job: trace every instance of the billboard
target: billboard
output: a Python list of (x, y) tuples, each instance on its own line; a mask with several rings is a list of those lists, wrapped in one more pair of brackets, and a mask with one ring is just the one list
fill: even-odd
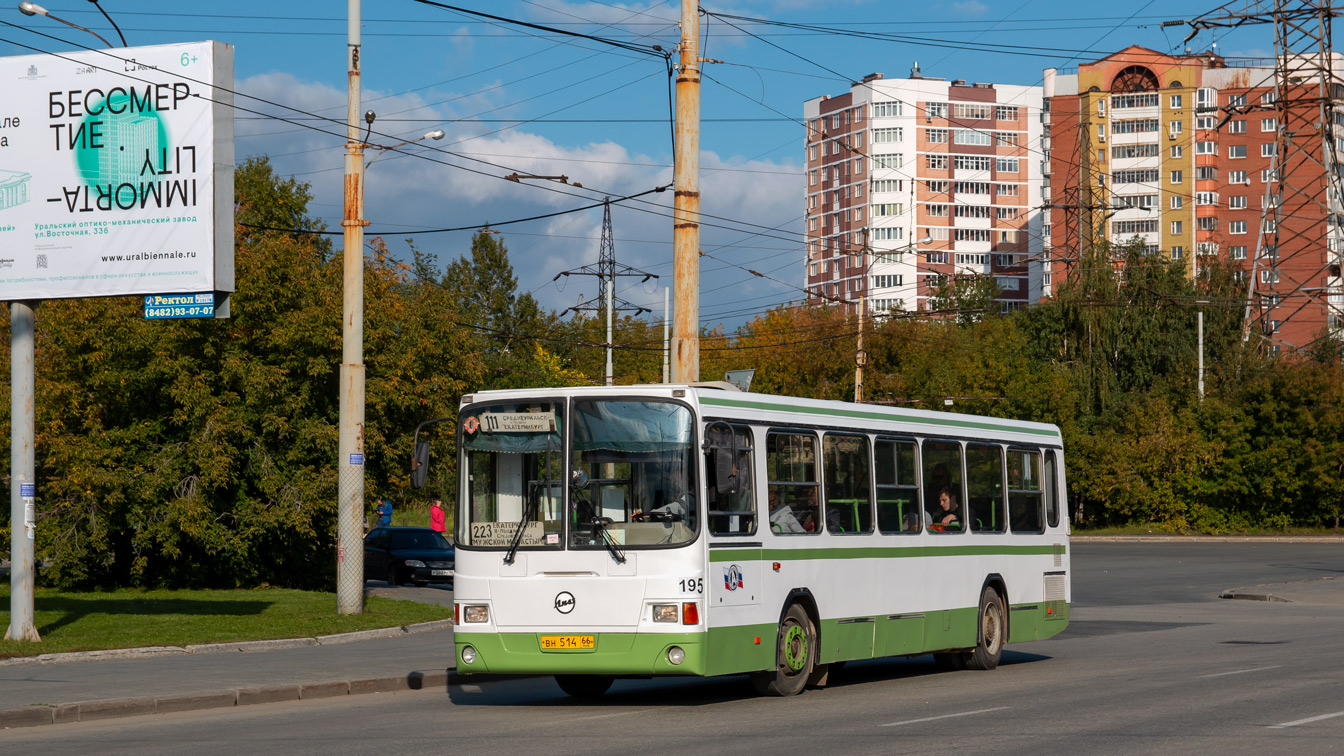
[(0, 58), (0, 205), (0, 299), (5, 301), (233, 290), (233, 47), (217, 41)]

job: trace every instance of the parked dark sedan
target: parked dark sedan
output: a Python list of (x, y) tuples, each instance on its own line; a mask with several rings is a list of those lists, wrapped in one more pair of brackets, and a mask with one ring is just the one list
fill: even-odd
[(373, 529), (364, 539), (364, 575), (366, 579), (385, 579), (391, 586), (410, 581), (420, 587), (430, 582), (451, 582), (454, 574), (455, 552), (443, 535), (429, 528), (384, 526)]

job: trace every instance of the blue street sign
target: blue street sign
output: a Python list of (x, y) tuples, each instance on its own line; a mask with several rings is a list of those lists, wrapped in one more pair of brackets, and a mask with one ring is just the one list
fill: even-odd
[(364, 454), (353, 453), (349, 455), (350, 465), (364, 465)]
[(213, 292), (199, 293), (148, 295), (144, 299), (145, 309), (144, 318), (149, 319), (206, 318), (213, 318), (215, 314), (215, 296)]

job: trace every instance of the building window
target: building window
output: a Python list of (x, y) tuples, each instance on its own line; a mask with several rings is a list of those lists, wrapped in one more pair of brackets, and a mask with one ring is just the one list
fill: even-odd
[(926, 168), (937, 170), (947, 170), (949, 163), (947, 155), (926, 154)]
[[(1181, 209), (1183, 206), (1183, 197), (1179, 195), (1174, 195), (1170, 197), (1170, 209)], [(1179, 183), (1179, 181), (1173, 181), (1173, 183)]]
[(1172, 139), (1183, 132), (1183, 121), (1171, 121), (1169, 124), (1169, 133)]
[(1247, 155), (1247, 145), (1229, 145), (1228, 157), (1233, 159), (1240, 158), (1245, 158)]
[(874, 118), (897, 117), (902, 116), (902, 103), (899, 101), (883, 101), (872, 103), (872, 114)]
[(1228, 95), (1228, 105), (1231, 107), (1235, 107), (1244, 106), (1246, 99), (1244, 94), (1239, 95)]
[(1277, 270), (1271, 269), (1261, 270), (1261, 283), (1279, 283), (1279, 275)]
[(1118, 109), (1152, 107), (1158, 107), (1159, 103), (1159, 94), (1156, 92), (1111, 95), (1111, 109)]
[(1218, 219), (1215, 217), (1203, 217), (1197, 219), (1198, 227), (1199, 231), (1218, 231)]
[(988, 132), (970, 129), (954, 129), (954, 144), (963, 145), (986, 146), (992, 145), (992, 135)]
[(864, 164), (864, 158), (860, 157), (853, 159), (853, 174), (859, 174), (863, 172)]
[(1237, 120), (1229, 121), (1229, 133), (1234, 134), (1246, 133), (1247, 129), (1247, 123), (1245, 119), (1241, 119)]
[(1019, 170), (1019, 160), (1015, 158), (998, 158), (996, 161), (996, 170), (1002, 172), (1017, 173)]
[(1183, 145), (1172, 145), (1170, 148), (1170, 157), (1174, 159), (1179, 159), (1183, 157)]
[(949, 136), (949, 130), (940, 128), (936, 129), (925, 129), (925, 137), (927, 142), (931, 144), (947, 144)]
[(994, 132), (994, 140), (995, 146), (1001, 147), (1012, 146), (1019, 146), (1019, 132)]
[(1016, 121), (1019, 117), (1019, 109), (1014, 106), (1004, 106), (1000, 105), (995, 107), (995, 116), (996, 120), (1011, 121)]
[(1002, 243), (1016, 243), (1018, 239), (1018, 230), (1001, 230), (999, 233), (999, 241)]
[(1247, 209), (1248, 205), (1248, 196), (1231, 196), (1229, 199), (1229, 209), (1236, 210)]
[(1276, 171), (1271, 169), (1265, 169), (1261, 171), (1261, 179), (1263, 183), (1268, 183), (1272, 181), (1277, 180)]
[(950, 184), (947, 180), (926, 180), (924, 183), (928, 192), (936, 194), (944, 194), (948, 193)]
[(1151, 183), (1159, 181), (1160, 175), (1158, 169), (1135, 169), (1133, 170), (1122, 170), (1114, 172), (1112, 178), (1112, 184)]
[(1097, 135), (1099, 140), (1104, 141), (1106, 134), (1106, 125), (1103, 123), (1097, 125)]
[(956, 181), (953, 186), (954, 192), (961, 194), (989, 194), (990, 183), (984, 182)]
[(1159, 145), (1155, 143), (1146, 143), (1144, 144), (1120, 145), (1111, 147), (1111, 155), (1112, 159), (1127, 159), (1132, 158), (1155, 157), (1159, 156)]
[(1277, 126), (1276, 118), (1265, 118), (1261, 120), (1261, 132), (1272, 132), (1276, 130)]
[(1249, 184), (1248, 176), (1246, 171), (1229, 171), (1228, 178), (1229, 184), (1237, 185), (1238, 184)]
[(809, 171), (809, 186), (816, 186), (817, 182), (818, 171), (814, 170)]
[(1196, 110), (1209, 110), (1216, 109), (1216, 90), (1212, 88), (1199, 88), (1196, 92)]
[(875, 168), (886, 169), (900, 169), (903, 165), (903, 156), (900, 154), (893, 154), (889, 155), (879, 155), (873, 156), (873, 163)]
[(872, 205), (872, 213), (873, 217), (886, 217), (903, 214), (903, 203), (881, 203)]
[(1262, 143), (1260, 146), (1261, 157), (1271, 157), (1276, 155), (1276, 144), (1272, 143)]
[(958, 170), (989, 170), (993, 163), (993, 159), (987, 156), (978, 156), (956, 155), (953, 162), (954, 167)]
[(899, 142), (903, 140), (903, 129), (897, 127), (892, 128), (876, 128), (872, 130), (872, 144), (878, 144)]
[(1195, 155), (1213, 155), (1217, 154), (1217, 146), (1215, 142), (1211, 141), (1197, 141), (1195, 145)]
[(874, 240), (881, 241), (891, 241), (900, 240), (904, 238), (902, 227), (888, 227), (884, 228), (876, 228), (872, 229), (872, 235)]
[(1117, 221), (1112, 221), (1112, 234), (1118, 236), (1126, 236), (1145, 233), (1158, 233), (1158, 221), (1154, 219), (1152, 220), (1139, 220)]
[(1170, 255), (1171, 259), (1176, 260), (1182, 259), (1183, 255), (1183, 246), (1172, 246), (1170, 250)]
[(1216, 180), (1216, 168), (1212, 166), (1201, 166), (1195, 168), (1195, 178), (1197, 181)]
[(1229, 253), (1232, 260), (1244, 260), (1246, 257), (1246, 246), (1230, 246)]
[[(1118, 134), (1143, 133), (1156, 133), (1159, 129), (1159, 121), (1155, 118), (1150, 119), (1138, 119), (1120, 120), (1114, 121), (1112, 125), (1113, 133)], [(1104, 136), (1104, 132), (1099, 132), (1099, 135)]]
[(875, 180), (872, 184), (871, 192), (890, 192), (903, 190), (903, 180), (897, 179), (886, 179), (882, 180)]
[(996, 195), (1000, 197), (1019, 196), (1019, 185), (1015, 184), (996, 184)]
[(1170, 231), (1171, 235), (1181, 235), (1183, 232), (1183, 221), (1172, 221), (1170, 225)]
[(1212, 116), (1196, 116), (1196, 130), (1211, 130), (1215, 128), (1216, 124), (1216, 119)]
[(990, 118), (991, 114), (990, 106), (984, 104), (966, 103), (955, 103), (953, 107), (953, 114), (955, 118), (970, 120), (986, 120)]
[(873, 288), (877, 289), (898, 287), (903, 286), (903, 275), (876, 275), (872, 277), (873, 283)]
[(1181, 94), (1176, 94), (1170, 96), (1169, 104), (1171, 109), (1181, 109), (1183, 99)]
[(1247, 231), (1247, 223), (1243, 220), (1238, 221), (1231, 221), (1229, 224), (1229, 234), (1245, 234)]
[(938, 103), (930, 102), (925, 105), (926, 118), (931, 120), (935, 118), (946, 119), (948, 114), (947, 103)]
[(1217, 205), (1217, 194), (1212, 192), (1196, 192), (1196, 205)]

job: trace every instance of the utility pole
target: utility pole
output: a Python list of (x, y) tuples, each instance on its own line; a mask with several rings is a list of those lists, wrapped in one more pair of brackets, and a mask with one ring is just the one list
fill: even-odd
[[(861, 403), (863, 399), (864, 376), (863, 372), (868, 358), (864, 348), (864, 337), (866, 297), (869, 280), (864, 280), (860, 288), (860, 295), (858, 305), (858, 332), (855, 359), (855, 403)], [(868, 227), (863, 228), (862, 267), (864, 278), (869, 279), (870, 266), (869, 262), (870, 258), (869, 233)]]
[(668, 383), (670, 375), (670, 352), (669, 315), (670, 311), (669, 302), (669, 291), (668, 287), (664, 287), (664, 307), (663, 330), (663, 362), (662, 379), (663, 383)]
[(1197, 312), (1198, 334), (1198, 347), (1199, 351), (1198, 364), (1198, 389), (1200, 400), (1204, 399), (1205, 392), (1204, 383), (1204, 322), (1202, 309)]
[[(1339, 92), (1344, 80), (1334, 66), (1332, 20), (1341, 12), (1327, 0), (1235, 0), (1193, 19), (1163, 22), (1163, 27), (1187, 25), (1191, 28), (1186, 43), (1202, 30), (1272, 23), (1275, 35), (1275, 83), (1272, 101), (1252, 101), (1224, 108), (1219, 127), (1233, 116), (1256, 112), (1274, 115), (1275, 135), (1274, 152), (1263, 201), (1255, 256), (1251, 262), (1242, 340), (1248, 339), (1254, 322), (1265, 340), (1271, 338), (1276, 309), (1286, 310), (1285, 320), (1314, 304), (1327, 314), (1344, 314), (1337, 302), (1344, 297), (1336, 275), (1344, 259), (1344, 225), (1333, 221), (1344, 208), (1344, 184), (1336, 142), (1336, 120), (1344, 111)], [(1323, 261), (1315, 259), (1325, 239)]]
[(642, 277), (641, 284), (659, 276), (624, 265), (618, 265), (615, 258), (614, 235), (611, 218), (611, 205), (609, 196), (604, 202), (604, 213), (598, 262), (596, 266), (584, 266), (557, 274), (552, 281), (573, 275), (587, 275), (596, 277), (599, 282), (599, 295), (588, 304), (580, 304), (567, 309), (563, 314), (573, 311), (605, 309), (606, 323), (606, 362), (605, 382), (607, 386), (613, 385), (613, 349), (614, 345), (613, 322), (614, 311), (633, 311), (637, 315), (650, 311), (646, 308), (631, 303), (614, 295), (615, 284), (618, 277)]
[(680, 23), (680, 68), (676, 82), (676, 105), (674, 159), (674, 281), (675, 317), (673, 329), (673, 383), (690, 383), (698, 381), (700, 376), (699, 341), (699, 214), (700, 203), (699, 182), (700, 60), (698, 53), (699, 33), (698, 0), (682, 0)]
[(343, 233), (343, 272), (342, 364), (340, 369), (338, 463), (337, 611), (343, 615), (364, 613), (363, 545), (364, 525), (364, 466), (365, 374), (362, 359), (363, 322), (363, 203), (364, 147), (359, 124), (361, 96), (360, 0), (348, 0), (347, 103), (347, 141), (345, 157)]

